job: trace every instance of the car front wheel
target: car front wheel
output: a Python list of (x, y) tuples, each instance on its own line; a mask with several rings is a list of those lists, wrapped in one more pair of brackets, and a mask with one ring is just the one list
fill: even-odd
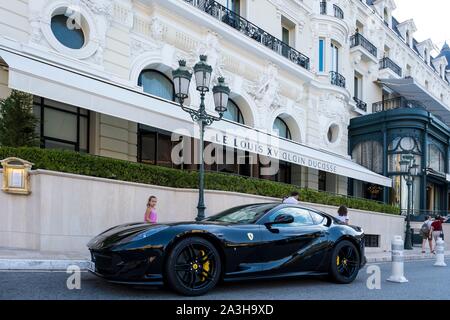
[(204, 294), (215, 287), (220, 278), (221, 270), (221, 265), (220, 256), (216, 248), (208, 241), (202, 238), (194, 237), (184, 239), (177, 243), (170, 253), (167, 260), (166, 267), (166, 278), (169, 285), (173, 290), (181, 294), (189, 296), (196, 296)]

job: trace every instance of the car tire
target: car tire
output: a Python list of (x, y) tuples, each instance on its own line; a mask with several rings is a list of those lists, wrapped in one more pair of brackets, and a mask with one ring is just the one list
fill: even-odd
[(180, 294), (188, 296), (198, 296), (206, 293), (215, 287), (220, 279), (221, 273), (221, 262), (220, 255), (216, 248), (208, 241), (199, 237), (186, 238), (177, 243), (170, 252), (165, 267), (165, 276), (167, 283), (171, 289)]
[(341, 284), (348, 284), (354, 281), (358, 274), (360, 267), (360, 256), (359, 252), (353, 243), (349, 241), (345, 240), (338, 243), (335, 247), (332, 253), (331, 257), (329, 273), (329, 277), (333, 282)]

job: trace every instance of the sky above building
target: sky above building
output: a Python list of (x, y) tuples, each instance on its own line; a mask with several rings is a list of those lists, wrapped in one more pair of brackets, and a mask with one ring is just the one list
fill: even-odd
[(440, 51), (446, 40), (450, 44), (450, 20), (449, 16), (450, 8), (450, 1), (446, 0), (429, 0), (425, 1), (421, 0), (395, 0), (397, 8), (394, 12), (394, 16), (401, 22), (413, 18), (418, 30), (414, 36), (419, 42), (431, 38), (433, 42), (437, 45)]

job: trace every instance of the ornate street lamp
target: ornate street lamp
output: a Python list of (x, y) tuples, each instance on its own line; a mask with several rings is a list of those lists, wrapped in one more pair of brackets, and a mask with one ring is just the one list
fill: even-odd
[(230, 90), (225, 84), (224, 78), (218, 78), (218, 84), (212, 88), (215, 106), (215, 110), (219, 115), (219, 117), (207, 114), (205, 107), (205, 95), (210, 89), (211, 76), (212, 72), (212, 67), (206, 63), (208, 57), (201, 54), (200, 60), (194, 67), (194, 74), (196, 82), (196, 88), (200, 93), (201, 101), (198, 111), (184, 106), (184, 100), (189, 97), (189, 87), (192, 75), (187, 68), (184, 60), (179, 61), (179, 68), (173, 71), (173, 77), (175, 88), (175, 95), (179, 102), (181, 107), (185, 112), (189, 113), (193, 121), (198, 122), (200, 127), (200, 151), (199, 190), (199, 197), (197, 209), (197, 216), (195, 220), (200, 221), (205, 218), (204, 187), (204, 137), (205, 127), (210, 125), (215, 121), (219, 121), (223, 118), (223, 114), (227, 111), (227, 107)]
[(406, 226), (404, 248), (406, 250), (412, 250), (412, 242), (411, 227), (410, 223), (412, 202), (411, 188), (413, 184), (415, 175), (417, 176), (419, 169), (419, 165), (417, 165), (415, 159), (414, 155), (410, 154), (402, 155), (402, 159), (399, 163), (403, 178), (404, 177), (407, 184), (408, 191), (407, 202), (407, 209)]

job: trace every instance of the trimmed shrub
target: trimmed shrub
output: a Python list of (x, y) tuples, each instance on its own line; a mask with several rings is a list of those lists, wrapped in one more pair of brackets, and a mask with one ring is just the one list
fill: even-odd
[[(179, 170), (131, 162), (69, 151), (32, 148), (20, 148), (0, 147), (0, 159), (11, 157), (17, 157), (34, 163), (33, 169), (41, 169), (124, 181), (178, 188), (198, 188), (198, 173), (194, 171)], [(297, 190), (300, 194), (300, 201), (335, 206), (345, 205), (349, 208), (400, 215), (400, 210), (396, 207), (373, 201), (330, 194), (300, 187), (271, 181), (226, 174), (206, 172), (205, 177), (205, 188), (211, 190), (218, 190), (281, 198)]]

